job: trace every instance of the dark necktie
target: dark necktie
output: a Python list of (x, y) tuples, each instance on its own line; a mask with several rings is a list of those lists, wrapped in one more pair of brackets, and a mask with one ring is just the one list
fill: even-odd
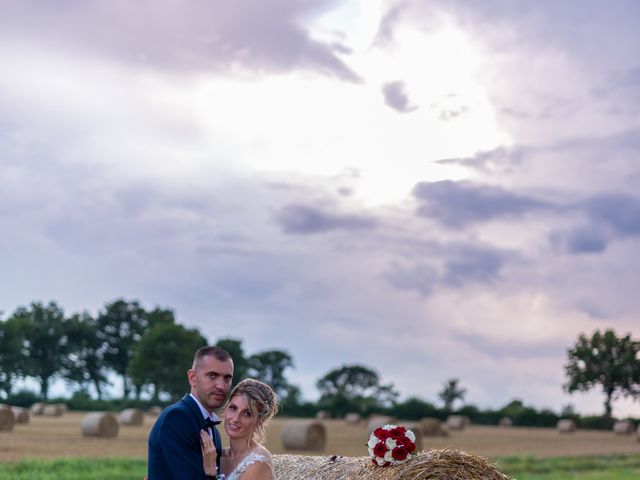
[(206, 418), (205, 420), (205, 424), (207, 428), (210, 428), (213, 432), (213, 427), (221, 423), (219, 422), (221, 421), (214, 421), (210, 419), (212, 418)]

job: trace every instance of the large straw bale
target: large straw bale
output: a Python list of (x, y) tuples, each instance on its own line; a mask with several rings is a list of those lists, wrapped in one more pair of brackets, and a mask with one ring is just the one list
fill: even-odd
[(316, 419), (321, 420), (325, 420), (331, 418), (331, 417), (330, 413), (324, 410), (319, 410), (316, 414)]
[(563, 433), (572, 433), (576, 431), (576, 422), (572, 419), (560, 419), (557, 424), (557, 428), (558, 432)]
[(148, 409), (147, 413), (152, 416), (158, 416), (162, 413), (163, 409), (162, 407), (158, 406), (153, 406)]
[(86, 414), (82, 421), (81, 428), (82, 433), (86, 436), (109, 437), (114, 437), (118, 435), (119, 425), (117, 419), (113, 414), (105, 412), (93, 412)]
[(371, 416), (367, 424), (367, 429), (369, 434), (373, 432), (377, 428), (382, 427), (386, 425), (395, 424), (397, 420), (394, 417), (388, 416), (375, 415), (377, 416)]
[(415, 458), (396, 466), (382, 467), (375, 466), (369, 457), (362, 457), (274, 455), (273, 463), (276, 475), (279, 480), (297, 480), (301, 479), (330, 480), (417, 480), (425, 479), (434, 480), (510, 480), (507, 476), (503, 474), (492, 464), (483, 458), (460, 451), (446, 449), (420, 452)]
[(498, 424), (501, 427), (509, 427), (513, 426), (513, 422), (511, 418), (509, 417), (501, 417)]
[(614, 434), (624, 435), (633, 434), (635, 429), (634, 425), (631, 421), (627, 420), (623, 420), (619, 421), (616, 421), (613, 427)]
[(348, 424), (353, 425), (357, 425), (361, 423), (362, 419), (361, 415), (360, 414), (355, 412), (350, 412), (352, 413), (347, 413), (345, 416), (345, 422)]
[(143, 425), (144, 421), (144, 416), (142, 410), (135, 408), (130, 408), (122, 411), (119, 416), (119, 420), (120, 424), (130, 426), (138, 426)]
[(325, 426), (322, 422), (315, 420), (295, 420), (287, 423), (284, 428), (282, 434), (282, 443), (285, 449), (292, 450), (303, 450), (320, 451), (325, 448), (327, 440), (327, 431)]
[(46, 416), (61, 416), (65, 413), (65, 409), (62, 404), (48, 404), (50, 405), (45, 405), (43, 409), (42, 414)]
[(44, 408), (46, 404), (41, 402), (35, 402), (30, 408), (30, 413), (34, 415), (43, 415)]
[(420, 420), (420, 430), (423, 436), (431, 437), (438, 436), (448, 436), (448, 431), (446, 427), (440, 419), (432, 417), (425, 417)]
[(21, 424), (25, 424), (29, 423), (30, 419), (30, 415), (28, 410), (24, 408), (15, 406), (11, 408), (15, 417), (16, 423)]
[(467, 416), (457, 415), (451, 415), (447, 418), (446, 423), (450, 430), (462, 430), (471, 423), (470, 420)]
[(15, 416), (11, 408), (0, 408), (0, 431), (12, 431), (14, 427), (15, 423)]

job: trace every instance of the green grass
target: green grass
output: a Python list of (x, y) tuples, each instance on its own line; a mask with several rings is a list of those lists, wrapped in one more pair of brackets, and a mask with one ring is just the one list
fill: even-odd
[(122, 480), (142, 480), (146, 474), (147, 470), (146, 460), (124, 459), (59, 459), (55, 460), (26, 460), (18, 462), (4, 463), (0, 464), (0, 480)]
[(524, 457), (512, 457), (502, 458), (497, 461), (498, 468), (506, 474), (518, 480), (575, 480), (579, 479), (592, 480), (623, 480), (640, 479), (640, 454), (621, 454), (616, 455), (581, 457), (550, 457), (546, 458)]
[[(522, 480), (640, 480), (640, 454), (628, 454), (591, 457), (565, 457), (555, 458), (509, 457), (498, 459), (497, 464), (499, 469), (513, 478)], [(57, 460), (28, 460), (0, 464), (0, 480), (142, 480), (146, 473), (146, 459), (59, 459)]]

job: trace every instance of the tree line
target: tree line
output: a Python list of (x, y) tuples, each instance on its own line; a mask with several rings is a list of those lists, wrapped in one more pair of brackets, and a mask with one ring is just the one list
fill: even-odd
[[(122, 401), (140, 401), (144, 392), (154, 404), (173, 402), (187, 391), (185, 373), (197, 349), (209, 343), (197, 328), (188, 328), (176, 322), (173, 310), (157, 306), (147, 311), (137, 300), (118, 299), (104, 305), (95, 317), (86, 312), (65, 315), (63, 308), (55, 302), (33, 302), (28, 306), (19, 308), (5, 320), (0, 317), (0, 397), (23, 402), (48, 399), (51, 381), (62, 380), (73, 393), (72, 400), (89, 409), (96, 405), (89, 392), (94, 391), (100, 408), (104, 409), (104, 393), (114, 375), (122, 380)], [(227, 350), (233, 356), (235, 368), (234, 383), (249, 376), (270, 384), (279, 396), (287, 415), (309, 416), (322, 409), (337, 417), (354, 411), (365, 416), (371, 413), (383, 413), (406, 419), (416, 419), (428, 416), (443, 418), (454, 412), (464, 414), (479, 423), (495, 424), (501, 416), (510, 416), (516, 425), (553, 426), (560, 416), (581, 418), (568, 406), (559, 415), (547, 409), (537, 410), (516, 399), (497, 410), (482, 410), (467, 404), (454, 411), (455, 402), (464, 400), (466, 392), (457, 379), (447, 379), (438, 395), (442, 408), (415, 396), (400, 403), (399, 395), (392, 383), (383, 383), (376, 371), (363, 365), (345, 365), (332, 369), (315, 382), (321, 398), (315, 402), (304, 401), (299, 387), (288, 381), (287, 372), (294, 368), (294, 360), (288, 352), (275, 349), (246, 354), (241, 339), (221, 338), (215, 344)], [(568, 381), (564, 388), (569, 392), (585, 391), (600, 385), (605, 393), (605, 420), (584, 418), (594, 426), (611, 423), (611, 401), (622, 395), (638, 396), (640, 380), (640, 343), (607, 329), (604, 333), (597, 331), (590, 338), (582, 334), (568, 353), (568, 362), (565, 368)], [(39, 394), (14, 391), (17, 379), (35, 379), (41, 385)]]

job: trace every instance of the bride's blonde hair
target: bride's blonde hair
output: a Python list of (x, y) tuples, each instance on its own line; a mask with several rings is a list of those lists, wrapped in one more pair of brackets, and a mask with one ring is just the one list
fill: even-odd
[(279, 406), (276, 394), (270, 386), (258, 380), (248, 378), (243, 380), (236, 385), (232, 391), (229, 398), (230, 399), (238, 395), (242, 395), (247, 402), (249, 410), (258, 420), (254, 434), (254, 438), (260, 443), (264, 442), (265, 438), (264, 426), (268, 420), (272, 418), (279, 410)]

